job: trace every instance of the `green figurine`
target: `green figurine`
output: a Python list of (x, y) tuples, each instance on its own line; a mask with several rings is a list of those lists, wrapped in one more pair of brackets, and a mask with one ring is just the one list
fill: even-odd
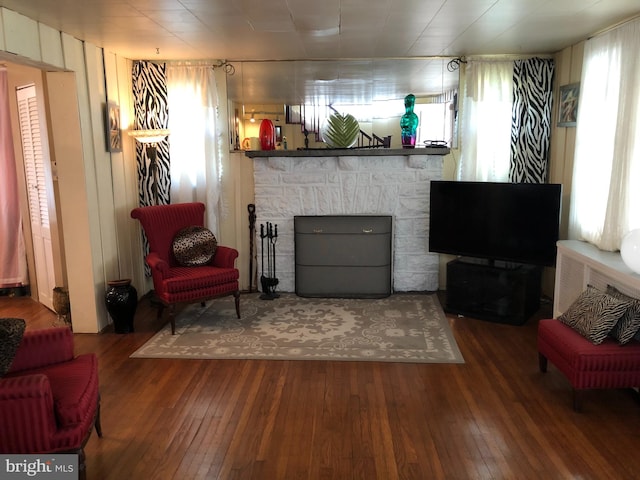
[(418, 116), (413, 111), (415, 103), (415, 96), (412, 94), (408, 94), (404, 100), (406, 113), (401, 118), (400, 123), (402, 144), (403, 148), (415, 148), (416, 138), (416, 132), (419, 121)]

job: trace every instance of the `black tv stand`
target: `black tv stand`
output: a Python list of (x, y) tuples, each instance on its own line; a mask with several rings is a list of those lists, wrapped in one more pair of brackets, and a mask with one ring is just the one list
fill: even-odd
[(490, 267), (495, 267), (505, 269), (519, 269), (524, 265), (520, 263), (509, 262), (500, 260), (479, 258), (473, 257), (458, 257), (457, 260), (461, 263), (467, 263), (477, 265), (482, 265)]
[(446, 302), (445, 311), (490, 321), (515, 325), (522, 325), (539, 309), (541, 290), (541, 267), (532, 265), (464, 258), (460, 258), (447, 262)]

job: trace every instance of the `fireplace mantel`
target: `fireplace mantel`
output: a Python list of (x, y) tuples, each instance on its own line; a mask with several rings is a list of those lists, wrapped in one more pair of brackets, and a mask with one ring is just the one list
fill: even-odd
[(426, 155), (436, 155), (443, 156), (449, 154), (450, 149), (446, 147), (420, 147), (411, 149), (361, 148), (339, 149), (317, 148), (319, 149), (298, 150), (256, 150), (246, 151), (245, 155), (250, 158), (287, 157), (325, 157), (348, 156), (368, 157), (393, 156)]

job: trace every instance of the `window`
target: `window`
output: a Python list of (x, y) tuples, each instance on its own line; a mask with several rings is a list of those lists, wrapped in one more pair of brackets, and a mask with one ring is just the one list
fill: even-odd
[(414, 112), (418, 115), (419, 121), (417, 135), (417, 144), (422, 146), (425, 142), (444, 141), (449, 147), (453, 146), (452, 138), (454, 119), (454, 106), (453, 102), (418, 104), (414, 107)]
[(587, 41), (585, 48), (577, 123), (569, 231), (570, 238), (585, 240), (604, 250), (618, 250), (623, 237), (629, 231), (640, 227), (640, 196), (638, 186), (640, 182), (640, 92), (637, 87), (640, 70), (637, 49), (640, 44), (640, 20), (635, 20)]

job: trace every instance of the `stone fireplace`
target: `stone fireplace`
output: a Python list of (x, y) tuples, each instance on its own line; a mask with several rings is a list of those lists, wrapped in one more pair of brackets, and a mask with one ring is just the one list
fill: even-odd
[[(389, 215), (393, 217), (393, 289), (398, 292), (417, 291), (434, 291), (438, 289), (439, 256), (428, 251), (430, 181), (442, 179), (443, 156), (448, 150), (436, 151), (420, 148), (413, 150), (392, 150), (388, 149), (358, 150), (258, 151), (246, 152), (254, 161), (255, 200), (258, 232), (261, 224), (271, 223), (277, 226), (278, 235), (276, 245), (276, 276), (279, 280), (277, 291), (295, 292), (295, 264), (294, 217), (301, 215)], [(261, 276), (261, 239), (257, 238), (258, 262), (258, 275)]]

